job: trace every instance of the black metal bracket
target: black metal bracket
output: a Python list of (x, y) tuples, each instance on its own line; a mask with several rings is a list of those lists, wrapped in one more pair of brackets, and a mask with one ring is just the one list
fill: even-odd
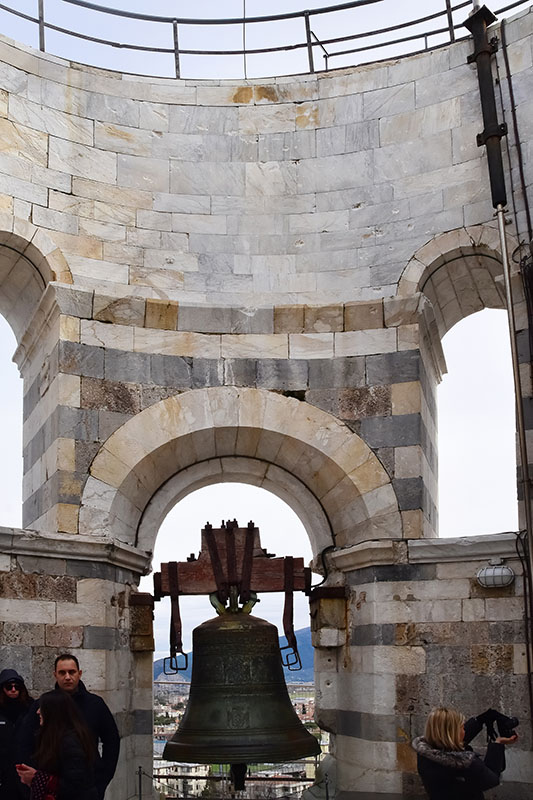
[[(172, 675), (176, 674), (181, 671), (186, 671), (188, 667), (188, 653), (181, 652), (171, 655), (163, 659), (163, 671), (165, 675)], [(178, 657), (183, 655), (184, 662), (181, 666), (178, 662)]]
[[(494, 36), (487, 42), (483, 44), (478, 44), (474, 52), (470, 54), (467, 58), (467, 64), (475, 63), (477, 59), (480, 54), (485, 53), (491, 55), (495, 54), (498, 50), (499, 46), (499, 42), (498, 37)], [(495, 21), (497, 17), (493, 17), (493, 21)]]
[(301, 659), (298, 650), (293, 648), (290, 644), (280, 648), (282, 662), (283, 666), (290, 671), (298, 671), (302, 669)]
[(477, 134), (476, 139), (478, 147), (484, 146), (489, 138), (496, 137), (500, 139), (508, 134), (508, 127), (506, 123), (496, 123), (489, 127), (485, 128), (483, 132)]

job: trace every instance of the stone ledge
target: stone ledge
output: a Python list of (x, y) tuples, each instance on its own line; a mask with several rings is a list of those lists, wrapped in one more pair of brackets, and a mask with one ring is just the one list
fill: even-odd
[(409, 563), (430, 563), (476, 561), (494, 558), (517, 558), (515, 544), (517, 535), (513, 533), (499, 533), (465, 537), (418, 540), (412, 540), (408, 542)]
[(383, 541), (375, 540), (377, 541), (364, 542), (356, 545), (332, 552), (329, 556), (333, 563), (335, 568), (343, 572), (349, 571), (379, 564), (394, 564), (397, 560), (393, 540), (387, 540)]
[(79, 535), (46, 534), (30, 530), (0, 527), (0, 552), (16, 556), (28, 556), (58, 559), (72, 559), (79, 561), (102, 562), (133, 571), (140, 574), (145, 574), (150, 564), (150, 555), (131, 546), (117, 542)]

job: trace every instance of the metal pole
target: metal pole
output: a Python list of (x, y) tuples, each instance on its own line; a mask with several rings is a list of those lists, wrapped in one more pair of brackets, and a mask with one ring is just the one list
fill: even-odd
[(45, 37), (44, 14), (44, 0), (39, 0), (38, 3), (39, 30), (39, 50), (45, 53)]
[(305, 11), (304, 15), (306, 31), (307, 48), (308, 52), (309, 68), (310, 73), (315, 73), (314, 64), (313, 51), (311, 37), (310, 21), (309, 16), (309, 11)]
[(174, 53), (175, 65), (175, 77), (180, 79), (180, 55), (179, 50), (178, 27), (178, 23), (177, 19), (174, 19), (172, 24), (173, 24)]
[(244, 79), (247, 80), (247, 68), (246, 45), (246, 0), (243, 0), (243, 20), (242, 31), (243, 53), (243, 69)]
[(451, 0), (446, 0), (446, 8), (448, 24), (449, 33), (451, 42), (455, 42), (455, 34), (453, 22), (452, 7)]
[(142, 772), (143, 774), (142, 766), (138, 766), (138, 794), (139, 800), (142, 800)]
[(505, 225), (504, 208), (500, 203), (497, 207), (497, 214), (506, 298), (511, 346), (511, 351), (516, 404), (517, 422), (522, 480), (524, 509), (527, 540), (528, 559), (530, 574), (533, 574), (533, 532), (531, 502), (530, 481), (522, 397), (522, 392), (516, 336), (516, 327), (511, 284), (509, 260), (505, 232)]

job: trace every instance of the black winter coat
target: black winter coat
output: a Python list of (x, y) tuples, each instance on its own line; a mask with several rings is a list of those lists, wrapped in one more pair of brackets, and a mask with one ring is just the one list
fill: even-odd
[(0, 708), (0, 799), (5, 800), (16, 800), (16, 798), (24, 796), (24, 788), (15, 769), (16, 758), (15, 753), (15, 740), (24, 718), (28, 711), (28, 706), (16, 701), (9, 701)]
[(483, 791), (497, 786), (500, 781), (500, 774), (505, 768), (504, 744), (489, 742), (484, 760), (470, 749), (459, 751), (445, 751), (432, 748), (422, 736), (413, 741), (412, 745), (417, 753), (417, 763), (418, 771), (430, 800), (484, 800)]
[[(71, 695), (83, 719), (93, 735), (96, 747), (101, 743), (101, 754), (97, 758), (95, 766), (95, 776), (98, 800), (103, 800), (106, 788), (115, 773), (120, 747), (120, 738), (114, 718), (103, 699), (97, 695), (88, 691), (81, 680), (77, 691)], [(39, 705), (38, 699), (32, 706), (22, 726), (18, 749), (18, 761), (36, 767), (32, 757), (36, 747), (36, 738), (40, 725), (38, 716), (36, 712)], [(56, 684), (56, 690), (60, 691)]]
[(56, 773), (58, 780), (57, 800), (98, 800), (98, 791), (96, 786), (94, 768), (89, 762), (80, 742), (74, 731), (68, 731), (61, 741), (61, 750)]

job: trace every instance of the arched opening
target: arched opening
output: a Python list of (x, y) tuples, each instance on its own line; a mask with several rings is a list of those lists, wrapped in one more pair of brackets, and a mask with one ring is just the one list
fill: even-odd
[(72, 283), (72, 277), (65, 259), (61, 252), (47, 235), (29, 222), (13, 219), (14, 230), (0, 230), (0, 312), (8, 321), (19, 344), (36, 311), (44, 291), (50, 282), (57, 280), (67, 283)]
[[(152, 562), (152, 573), (158, 570), (162, 561), (185, 561), (191, 553), (197, 555), (200, 548), (200, 531), (208, 520), (214, 526), (219, 526), (223, 520), (236, 518), (240, 525), (245, 526), (251, 518), (260, 530), (262, 546), (277, 556), (289, 555), (303, 557), (306, 565), (312, 560), (312, 550), (304, 525), (289, 505), (268, 490), (244, 483), (215, 483), (190, 493), (176, 504), (168, 513), (162, 523), (157, 536)], [(185, 649), (190, 649), (190, 637), (193, 627), (215, 614), (207, 597), (183, 597), (182, 602), (182, 617)], [(156, 641), (155, 659), (168, 655), (169, 609), (168, 597), (157, 603), (154, 630)], [(281, 627), (282, 609), (282, 598), (276, 593), (262, 595), (253, 613)], [(309, 627), (308, 599), (299, 591), (295, 596), (295, 629)], [(141, 579), (140, 591), (153, 591), (152, 574)]]
[[(192, 491), (178, 502), (168, 513), (160, 526), (155, 545), (152, 566), (153, 571), (159, 571), (161, 562), (174, 560), (182, 563), (192, 554), (197, 556), (200, 549), (200, 532), (208, 520), (215, 527), (221, 526), (221, 520), (236, 519), (243, 528), (251, 518), (259, 529), (262, 547), (272, 555), (303, 557), (306, 566), (313, 557), (310, 542), (304, 526), (290, 506), (273, 493), (257, 486), (236, 482), (230, 483), (214, 483)], [(170, 787), (180, 796), (205, 797), (213, 793), (220, 797), (230, 796), (231, 788), (225, 776), (227, 765), (185, 765), (162, 761), (161, 755), (167, 739), (174, 734), (187, 704), (190, 670), (178, 676), (164, 674), (162, 660), (169, 652), (170, 598), (163, 598), (155, 607), (154, 633), (156, 645), (154, 656), (154, 755), (153, 772), (156, 789)], [(302, 666), (301, 671), (285, 672), (290, 700), (302, 724), (318, 737), (325, 738), (314, 721), (314, 671), (308, 599), (302, 592), (294, 592), (294, 624)], [(314, 757), (283, 766), (251, 765), (247, 782), (248, 797), (271, 797), (283, 780), (280, 773), (294, 776), (295, 766), (308, 780), (290, 785), (291, 796), (297, 798), (313, 780), (316, 763)], [(192, 628), (216, 616), (207, 596), (180, 597), (180, 605), (184, 650), (190, 653)], [(264, 619), (277, 626), (282, 645), (284, 593), (261, 593), (252, 613), (257, 618)], [(147, 576), (139, 583), (141, 591), (153, 591), (152, 576)], [(268, 783), (269, 775), (274, 772), (279, 776)]]
[[(400, 285), (400, 295), (415, 289), (425, 296), (427, 305), (424, 362), (426, 376), (424, 389), (426, 402), (423, 413), (426, 436), (426, 485), (428, 489), (429, 517), (434, 514), (433, 529), (443, 536), (458, 536), (516, 529), (517, 523), (514, 394), (505, 298), (498, 232), (495, 227), (488, 225), (448, 232), (430, 241), (417, 252), (406, 269)], [(521, 285), (515, 284), (515, 303), (521, 301)], [(442, 376), (444, 381), (438, 391), (437, 386)]]
[(518, 524), (517, 492), (516, 488), (515, 405), (507, 316), (505, 312), (487, 309), (461, 320), (443, 337), (443, 347), (448, 369), (438, 390), (439, 436), (439, 511), (440, 535), (446, 537), (517, 530)]
[(23, 401), (22, 381), (17, 367), (11, 360), (16, 347), (16, 340), (12, 329), (4, 317), (0, 315), (0, 362), (2, 374), (2, 390), (0, 394), (0, 418), (2, 422), (2, 458), (0, 462), (1, 511), (0, 525), (10, 527), (20, 527), (22, 519), (22, 435)]
[[(0, 490), (2, 497), (2, 509), (0, 524), (19, 528), (22, 523), (22, 499), (26, 500), (35, 490), (40, 479), (37, 468), (27, 470), (23, 480), (23, 436), (22, 432), (23, 416), (27, 423), (32, 411), (28, 389), (42, 365), (38, 358), (46, 353), (46, 337), (40, 336), (41, 353), (28, 340), (41, 333), (40, 326), (46, 321), (48, 311), (40, 311), (43, 295), (52, 281), (58, 280), (72, 284), (70, 271), (64, 257), (48, 235), (29, 222), (13, 218), (9, 229), (0, 230), (0, 363), (3, 362), (0, 407), (2, 423), (2, 463), (0, 467)], [(15, 353), (25, 381), (24, 391), (18, 369), (11, 361)], [(23, 391), (26, 392), (23, 415)]]

